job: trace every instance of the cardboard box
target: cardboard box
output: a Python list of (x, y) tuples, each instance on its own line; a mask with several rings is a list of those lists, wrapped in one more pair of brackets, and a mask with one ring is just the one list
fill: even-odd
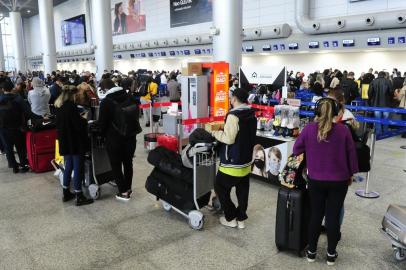
[(224, 122), (211, 122), (213, 123), (209, 123), (205, 124), (205, 130), (209, 132), (214, 131), (223, 130), (224, 126)]
[(188, 62), (187, 67), (182, 68), (182, 75), (188, 76), (197, 75), (202, 75), (202, 64), (200, 63), (189, 63)]

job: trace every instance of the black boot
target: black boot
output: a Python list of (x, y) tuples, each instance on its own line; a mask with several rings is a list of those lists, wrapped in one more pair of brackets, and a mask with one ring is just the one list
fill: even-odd
[(76, 206), (79, 206), (86, 205), (90, 204), (94, 202), (93, 199), (89, 199), (84, 196), (82, 192), (78, 192), (80, 193), (76, 193)]
[(67, 202), (71, 200), (75, 197), (75, 195), (71, 193), (69, 189), (67, 189), (63, 188), (63, 196), (62, 200), (63, 202)]

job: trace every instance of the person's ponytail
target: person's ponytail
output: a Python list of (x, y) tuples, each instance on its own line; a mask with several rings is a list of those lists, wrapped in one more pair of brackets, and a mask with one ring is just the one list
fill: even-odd
[(316, 116), (315, 120), (318, 124), (318, 129), (317, 138), (319, 142), (326, 141), (328, 135), (332, 128), (333, 124), (333, 112), (332, 103), (330, 102), (322, 102), (319, 105), (320, 116)]

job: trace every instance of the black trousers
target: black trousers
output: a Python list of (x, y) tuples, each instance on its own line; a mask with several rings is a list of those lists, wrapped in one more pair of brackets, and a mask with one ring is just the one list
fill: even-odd
[(8, 162), (9, 168), (17, 168), (18, 164), (15, 158), (14, 151), (14, 147), (16, 148), (19, 159), (20, 165), (23, 166), (28, 165), (27, 154), (26, 146), (25, 133), (18, 129), (0, 129), (0, 139), (4, 148)]
[(133, 159), (136, 148), (136, 137), (130, 138), (125, 138), (110, 140), (108, 138), (106, 145), (107, 151), (110, 161), (114, 177), (116, 181), (117, 186), (120, 193), (124, 193), (132, 189), (133, 167)]
[[(215, 187), (215, 191), (219, 199), (227, 221), (232, 221), (230, 220), (236, 219), (239, 221), (245, 221), (248, 217), (246, 213), (248, 205), (249, 192), (250, 184), (249, 175), (242, 177), (236, 177), (225, 174), (219, 171), (216, 177)], [(231, 190), (234, 186), (236, 189), (236, 194), (238, 202), (238, 207), (236, 207), (231, 199)]]
[(327, 225), (328, 251), (329, 254), (335, 254), (340, 232), (340, 215), (348, 189), (348, 181), (339, 181), (335, 182), (327, 181), (321, 181), (309, 180), (309, 190), (311, 213), (308, 238), (309, 242), (309, 252), (316, 252), (318, 241), (320, 234), (322, 221), (325, 215)]

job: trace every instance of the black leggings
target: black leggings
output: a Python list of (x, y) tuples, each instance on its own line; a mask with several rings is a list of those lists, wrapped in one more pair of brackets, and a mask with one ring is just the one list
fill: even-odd
[(136, 138), (131, 138), (127, 139), (122, 137), (121, 139), (109, 140), (107, 143), (107, 150), (114, 177), (119, 191), (121, 193), (125, 193), (132, 189), (133, 167), (133, 159), (136, 147)]
[[(249, 192), (250, 184), (249, 179), (249, 175), (242, 177), (236, 177), (228, 175), (218, 171), (216, 178), (215, 187), (215, 192), (218, 197), (225, 215), (226, 220), (229, 221), (236, 219), (239, 221), (245, 221), (248, 217), (246, 213), (248, 205)], [(231, 199), (231, 191), (232, 187), (236, 187), (236, 194), (238, 202), (238, 207), (235, 206)]]
[(327, 230), (328, 244), (328, 254), (335, 254), (340, 232), (340, 214), (348, 189), (348, 181), (323, 181), (309, 180), (309, 191), (311, 211), (311, 215), (309, 227), (309, 252), (317, 252), (317, 245), (320, 234), (322, 222), (324, 215), (328, 224)]

